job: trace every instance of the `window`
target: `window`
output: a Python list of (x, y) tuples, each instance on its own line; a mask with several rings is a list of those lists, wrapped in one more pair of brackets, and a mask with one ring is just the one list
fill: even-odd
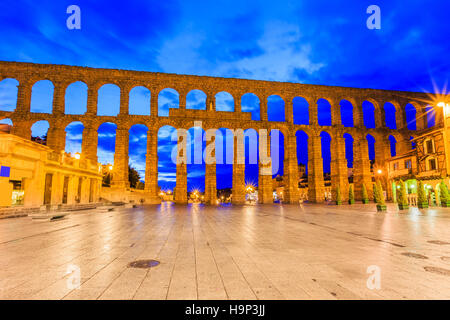
[(405, 160), (405, 164), (404, 162), (405, 168), (411, 169), (412, 165), (411, 160)]
[(395, 162), (393, 165), (393, 167), (394, 171), (398, 170), (398, 162)]
[(429, 170), (435, 170), (437, 169), (436, 160), (434, 159), (429, 159)]
[(426, 140), (425, 143), (425, 148), (426, 154), (429, 154), (434, 153), (434, 147), (433, 140), (429, 139), (431, 140)]

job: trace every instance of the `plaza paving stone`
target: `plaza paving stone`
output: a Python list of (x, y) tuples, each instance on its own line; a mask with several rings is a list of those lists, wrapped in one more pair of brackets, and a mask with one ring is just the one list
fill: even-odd
[[(207, 206), (197, 205), (181, 206), (165, 203), (159, 206), (144, 206), (136, 208), (118, 208), (110, 212), (98, 209), (75, 213), (62, 220), (50, 221), (33, 220), (28, 217), (0, 220), (0, 299), (450, 299), (450, 208), (412, 209), (400, 212), (391, 203), (387, 213), (377, 213), (374, 205), (283, 205)], [(381, 289), (368, 289), (368, 266), (380, 267)], [(129, 268), (128, 263), (143, 259), (153, 259), (161, 262), (158, 266), (149, 269)], [(67, 271), (73, 265), (80, 268), (80, 288), (68, 286), (74, 274)]]

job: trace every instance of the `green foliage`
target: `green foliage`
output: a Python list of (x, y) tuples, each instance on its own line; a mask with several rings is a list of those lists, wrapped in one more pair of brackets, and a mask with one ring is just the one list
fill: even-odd
[(422, 182), (419, 180), (417, 185), (418, 189), (418, 203), (426, 203), (427, 201), (427, 199), (424, 186)]
[(365, 184), (363, 184), (362, 187), (362, 199), (364, 200), (368, 200), (368, 195), (367, 190)]
[(342, 200), (340, 189), (340, 188), (339, 184), (336, 189), (336, 200), (337, 202), (341, 202)]
[(405, 184), (403, 180), (400, 180), (398, 184), (400, 187), (398, 194), (397, 201), (398, 199), (398, 204), (402, 205), (406, 205), (408, 204), (407, 199)]
[(350, 185), (349, 188), (349, 201), (354, 201), (354, 194), (353, 185)]
[(140, 176), (136, 169), (132, 168), (129, 164), (128, 169), (128, 176), (131, 189), (132, 188), (136, 188), (137, 185), (140, 179)]
[(375, 191), (374, 194), (374, 199), (376, 199), (376, 203), (380, 205), (385, 205), (384, 197), (381, 182), (382, 181), (378, 180), (375, 186), (376, 193)]
[(441, 203), (445, 203), (449, 202), (449, 194), (448, 189), (444, 181), (442, 179), (439, 187), (440, 189), (440, 199)]

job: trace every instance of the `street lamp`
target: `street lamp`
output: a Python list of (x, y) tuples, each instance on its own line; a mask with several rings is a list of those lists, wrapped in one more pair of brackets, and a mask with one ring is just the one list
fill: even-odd
[(380, 174), (382, 174), (384, 172), (380, 169), (378, 169), (377, 173)]

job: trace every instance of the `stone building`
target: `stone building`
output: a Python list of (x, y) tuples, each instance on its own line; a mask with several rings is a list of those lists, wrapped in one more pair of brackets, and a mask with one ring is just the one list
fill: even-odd
[[(300, 151), (308, 154), (308, 200), (312, 202), (324, 202), (325, 189), (321, 146), (325, 135), (331, 139), (331, 170), (329, 187), (334, 198), (337, 185), (346, 201), (348, 182), (348, 171), (345, 150), (346, 135), (351, 136), (353, 143), (353, 180), (356, 200), (362, 197), (362, 184), (366, 185), (370, 198), (372, 194), (372, 183), (371, 160), (375, 167), (385, 169), (389, 155), (389, 149), (393, 142), (399, 155), (411, 149), (410, 137), (416, 134), (416, 130), (406, 127), (407, 109), (413, 107), (417, 121), (417, 129), (421, 130), (427, 128), (426, 116), (427, 108), (434, 108), (434, 103), (427, 94), (422, 93), (338, 87), (292, 83), (198, 76), (54, 65), (7, 62), (0, 62), (0, 81), (13, 78), (18, 84), (17, 103), (14, 109), (0, 111), (0, 120), (8, 118), (13, 122), (12, 133), (25, 139), (30, 139), (30, 128), (36, 121), (45, 120), (50, 124), (46, 144), (58, 153), (65, 149), (65, 127), (76, 121), (84, 124), (81, 158), (97, 163), (97, 129), (106, 121), (117, 125), (112, 186), (120, 193), (128, 189), (128, 167), (129, 129), (136, 124), (146, 125), (147, 131), (147, 148), (144, 195), (146, 203), (156, 203), (160, 202), (158, 182), (158, 130), (164, 126), (173, 126), (178, 131), (194, 127), (196, 121), (202, 120), (202, 129), (256, 130), (262, 142), (262, 132), (280, 132), (284, 138), (284, 201), (288, 203), (298, 203), (300, 195), (298, 185), (299, 177), (297, 153), (298, 134), (305, 135), (308, 147)], [(237, 204), (245, 202), (245, 165), (235, 160), (242, 155), (242, 142), (234, 136), (234, 160), (232, 176), (232, 202)], [(120, 107), (116, 115), (98, 115), (97, 105), (100, 89), (107, 84), (120, 88)], [(66, 91), (73, 82), (82, 82), (87, 88), (86, 112), (67, 114), (65, 101)], [(52, 82), (53, 88), (51, 113), (30, 110), (34, 87), (41, 80)], [(129, 110), (130, 92), (138, 86), (146, 88), (151, 94), (147, 115), (130, 115)], [(270, 172), (271, 164), (259, 162), (258, 200), (263, 203), (271, 203), (273, 199), (272, 177), (263, 172)], [(176, 183), (174, 198), (176, 203), (187, 203), (187, 177), (186, 160), (181, 160), (176, 167)], [(210, 163), (206, 165), (205, 184), (205, 202), (216, 203), (216, 163)], [(159, 94), (167, 88), (173, 89), (178, 95), (178, 105), (171, 106), (167, 117), (158, 113)], [(206, 97), (203, 110), (186, 108), (186, 97), (192, 90), (201, 90)], [(256, 96), (258, 103), (259, 120), (244, 110), (244, 98), (248, 95)], [(217, 107), (217, 94), (226, 92), (233, 100), (233, 110), (223, 111)], [(274, 107), (272, 100), (275, 95), (281, 102), (282, 119), (273, 120), (268, 117), (268, 110)], [(299, 107), (307, 117), (307, 121), (299, 120), (294, 116)], [(386, 113), (395, 115), (393, 124), (386, 124)], [(375, 149), (374, 159), (368, 158), (371, 140)], [(350, 113), (352, 123), (344, 122), (344, 112)], [(183, 137), (179, 134), (179, 145), (183, 143)], [(437, 109), (437, 119), (441, 115)], [(321, 120), (326, 115), (327, 121)]]
[(0, 131), (0, 207), (23, 206), (27, 208), (38, 208), (42, 206), (52, 207), (65, 206), (75, 206), (79, 204), (95, 203), (99, 201), (101, 181), (101, 169), (97, 163), (87, 159), (76, 159), (63, 152), (55, 152), (48, 147), (30, 140)]

